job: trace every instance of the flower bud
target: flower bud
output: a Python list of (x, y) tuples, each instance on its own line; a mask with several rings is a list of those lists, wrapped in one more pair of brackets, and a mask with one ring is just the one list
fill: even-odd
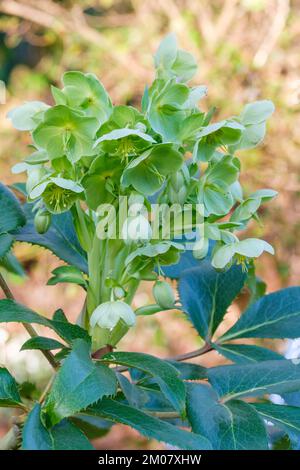
[(151, 239), (152, 233), (151, 227), (147, 218), (142, 215), (138, 215), (135, 217), (131, 217), (127, 218), (123, 225), (122, 232), (122, 236), (125, 241), (129, 243), (133, 241), (137, 243), (141, 241), (145, 242)]
[(157, 281), (154, 286), (153, 289), (153, 295), (155, 299), (156, 302), (163, 308), (174, 308), (175, 298), (174, 292), (170, 284), (165, 281)]
[(117, 300), (119, 301), (110, 301), (100, 304), (94, 311), (91, 316), (90, 320), (90, 324), (92, 328), (99, 327), (111, 330), (116, 326), (119, 320), (123, 320), (125, 324), (132, 327), (135, 323), (135, 315), (133, 311), (129, 305), (124, 302)]
[(120, 286), (115, 286), (113, 290), (115, 298), (120, 299), (124, 298), (125, 297), (125, 293), (124, 289)]
[(51, 222), (51, 214), (47, 211), (43, 210), (39, 210), (36, 214), (34, 218), (34, 223), (36, 231), (40, 234), (43, 234), (47, 232), (50, 226)]

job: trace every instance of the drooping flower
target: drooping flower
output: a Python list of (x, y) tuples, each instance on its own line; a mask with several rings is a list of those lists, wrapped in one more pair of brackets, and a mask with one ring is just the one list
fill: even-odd
[(133, 326), (136, 320), (135, 315), (132, 309), (129, 305), (122, 301), (109, 301), (101, 304), (95, 309), (91, 316), (90, 320), (90, 324), (92, 328), (98, 326), (107, 329), (112, 329), (118, 324), (119, 320), (123, 320), (125, 324), (129, 326)]
[(253, 238), (247, 239), (218, 247), (214, 252), (212, 260), (212, 265), (217, 269), (222, 269), (231, 264), (234, 258), (236, 258), (238, 264), (246, 265), (247, 261), (252, 258), (257, 258), (265, 251), (271, 254), (274, 254), (274, 250), (272, 246), (264, 240)]

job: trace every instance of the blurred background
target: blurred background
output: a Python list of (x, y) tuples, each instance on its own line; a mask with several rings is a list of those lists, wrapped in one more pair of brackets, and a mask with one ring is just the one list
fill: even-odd
[[(28, 153), (26, 147), (30, 142), (29, 135), (14, 130), (5, 117), (8, 110), (28, 100), (40, 100), (52, 103), (48, 88), (52, 84), (59, 86), (62, 73), (67, 70), (78, 70), (96, 73), (109, 92), (115, 104), (128, 104), (139, 105), (145, 83), (150, 83), (153, 78), (152, 56), (163, 36), (171, 31), (176, 32), (181, 47), (187, 49), (197, 57), (199, 70), (194, 83), (208, 85), (209, 95), (202, 103), (204, 110), (215, 104), (218, 109), (217, 119), (239, 113), (245, 103), (259, 99), (272, 99), (276, 106), (276, 111), (269, 123), (267, 138), (259, 148), (241, 153), (243, 184), (249, 192), (261, 188), (273, 188), (279, 192), (279, 197), (261, 211), (262, 226), (254, 224), (250, 229), (251, 236), (262, 236), (276, 248), (276, 256), (264, 255), (257, 263), (259, 275), (267, 282), (269, 292), (286, 286), (300, 284), (300, 188), (299, 184), (300, 148), (300, 0), (83, 0), (79, 1), (29, 0), (0, 0), (0, 79), (6, 84), (6, 102), (0, 105), (0, 180), (7, 184), (18, 181), (10, 172), (10, 167), (19, 161)], [(60, 262), (44, 250), (24, 244), (15, 247), (15, 251), (27, 274), (23, 279), (7, 274), (8, 281), (17, 299), (45, 315), (52, 315), (56, 308), (62, 307), (70, 319), (75, 319), (83, 301), (83, 293), (74, 285), (45, 286), (51, 272)], [(199, 347), (199, 342), (186, 320), (177, 311), (143, 319), (123, 341), (120, 348), (152, 353), (162, 357), (183, 353)], [(0, 363), (5, 364), (20, 382), (31, 380), (32, 384), (24, 384), (29, 389), (46, 381), (50, 371), (39, 352), (18, 352), (27, 337), (26, 331), (14, 325), (0, 326)], [(109, 435), (96, 442), (96, 448), (103, 449), (159, 448), (157, 443), (147, 441), (123, 426), (115, 426)], [(142, 286), (135, 299), (135, 306), (151, 301), (151, 288)], [(5, 433), (10, 424), (11, 412), (1, 408), (0, 415), (0, 435)], [(228, 325), (236, 320), (244, 301), (242, 296), (226, 318)], [(216, 353), (210, 353), (197, 362), (206, 365), (223, 361)], [(277, 343), (270, 346), (282, 351), (285, 345)]]

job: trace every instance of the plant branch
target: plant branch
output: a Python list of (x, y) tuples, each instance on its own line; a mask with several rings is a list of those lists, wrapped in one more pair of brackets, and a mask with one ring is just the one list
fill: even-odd
[[(8, 299), (15, 300), (15, 298), (12, 292), (6, 282), (1, 273), (0, 274), (0, 286), (3, 291), (5, 295)], [(45, 350), (41, 350), (41, 351), (44, 356), (54, 369), (57, 369), (58, 365), (53, 355), (50, 351)], [(38, 334), (36, 331), (30, 324), (22, 323), (24, 327), (32, 338), (38, 336)]]
[(180, 418), (180, 417), (179, 413), (171, 411), (169, 412), (161, 412), (155, 411), (141, 410), (145, 413), (153, 417), (163, 419), (176, 419)]

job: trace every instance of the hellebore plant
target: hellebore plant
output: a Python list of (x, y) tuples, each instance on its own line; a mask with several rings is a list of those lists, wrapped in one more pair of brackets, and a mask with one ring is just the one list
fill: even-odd
[[(62, 89), (52, 86), (53, 106), (38, 102), (27, 103), (8, 113), (14, 127), (31, 135), (33, 152), (12, 168), (15, 174), (27, 172), (26, 184), (18, 183), (11, 188), (0, 186), (0, 259), (2, 268), (22, 275), (22, 269), (11, 250), (13, 242), (28, 242), (48, 248), (67, 264), (54, 269), (49, 285), (65, 282), (79, 284), (86, 292), (86, 300), (75, 325), (70, 323), (61, 309), (50, 320), (16, 302), (2, 275), (1, 286), (7, 298), (0, 301), (0, 322), (22, 322), (31, 336), (21, 349), (40, 349), (56, 371), (38, 403), (26, 396), (6, 368), (0, 369), (0, 405), (20, 408), (25, 412), (3, 441), (2, 448), (45, 449), (91, 449), (90, 439), (105, 434), (115, 422), (135, 427), (142, 435), (185, 449), (267, 449), (284, 436), (292, 449), (299, 445), (300, 408), (289, 406), (289, 392), (300, 392), (300, 365), (269, 349), (251, 344), (231, 343), (244, 338), (295, 338), (300, 335), (300, 289), (296, 286), (265, 296), (265, 284), (255, 276), (254, 260), (264, 252), (273, 253), (273, 248), (266, 241), (244, 237), (243, 232), (251, 220), (258, 220), (259, 207), (276, 196), (275, 190), (263, 189), (246, 196), (239, 181), (241, 164), (236, 152), (254, 147), (264, 139), (267, 120), (275, 109), (270, 101), (259, 101), (246, 105), (241, 114), (215, 123), (214, 108), (205, 113), (198, 105), (208, 92), (205, 86), (188, 86), (197, 69), (194, 57), (177, 47), (176, 38), (171, 34), (164, 39), (154, 57), (156, 76), (151, 86), (145, 88), (140, 110), (131, 106), (113, 105), (107, 92), (94, 74), (68, 71), (62, 77)], [(143, 353), (119, 351), (118, 343), (139, 318), (172, 309), (183, 311), (203, 340), (201, 349), (165, 361)], [(220, 337), (218, 329), (230, 305), (244, 287), (250, 292), (249, 305), (239, 320)], [(214, 349), (233, 364), (208, 369), (185, 360), (205, 354)], [(134, 310), (132, 301), (141, 281), (152, 281), (154, 302)], [(54, 330), (60, 340), (39, 336), (33, 327), (34, 322)], [(272, 393), (283, 394), (286, 406), (273, 405), (268, 397)], [(168, 280), (178, 280), (178, 300)], [(277, 433), (271, 432), (270, 422), (275, 425)]]

